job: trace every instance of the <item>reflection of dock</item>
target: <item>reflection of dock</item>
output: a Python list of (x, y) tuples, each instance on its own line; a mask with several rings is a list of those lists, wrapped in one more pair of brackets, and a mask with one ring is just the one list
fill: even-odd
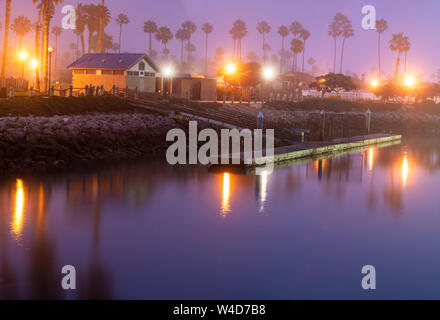
[[(370, 147), (381, 148), (399, 144), (401, 143), (401, 135), (379, 134), (372, 134), (370, 135), (340, 139), (336, 139), (332, 141), (322, 142), (307, 142), (289, 146), (275, 148), (274, 153), (273, 160), (268, 157), (266, 158), (268, 163), (273, 162), (273, 167), (278, 168), (303, 164), (318, 160), (345, 155), (351, 153), (364, 151)], [(223, 171), (227, 168), (231, 172), (250, 174), (254, 174), (257, 163), (264, 163), (263, 158), (257, 159), (253, 158), (252, 164), (244, 165), (218, 165), (212, 166), (212, 171)]]

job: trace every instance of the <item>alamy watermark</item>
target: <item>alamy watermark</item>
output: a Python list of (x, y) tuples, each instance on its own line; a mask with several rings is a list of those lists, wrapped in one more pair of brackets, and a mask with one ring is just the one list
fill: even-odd
[[(184, 130), (177, 128), (169, 130), (166, 137), (166, 141), (174, 143), (169, 146), (166, 153), (167, 162), (172, 165), (179, 164), (220, 164), (224, 165), (233, 164), (251, 164), (256, 166), (256, 174), (269, 173), (273, 172), (274, 152), (274, 129), (256, 129), (252, 131), (249, 129), (220, 129), (220, 140), (216, 130), (208, 128), (197, 132), (197, 121), (189, 121), (188, 139)], [(199, 149), (198, 142), (205, 142)], [(241, 142), (243, 139), (243, 152), (241, 149)], [(263, 140), (265, 140), (265, 146), (263, 149)]]

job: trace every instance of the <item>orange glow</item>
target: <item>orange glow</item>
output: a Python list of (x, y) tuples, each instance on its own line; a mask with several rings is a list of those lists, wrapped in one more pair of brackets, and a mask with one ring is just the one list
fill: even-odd
[(30, 66), (33, 70), (37, 69), (38, 65), (38, 61), (34, 58), (33, 59), (32, 58), (30, 62)]
[(414, 86), (416, 83), (416, 81), (414, 77), (412, 76), (406, 76), (404, 80), (404, 84), (408, 87), (414, 87)]
[(16, 182), (16, 188), (14, 208), (13, 217), (11, 225), (12, 229), (12, 233), (18, 238), (21, 234), (22, 229), (23, 227), (24, 213), (24, 204), (25, 200), (24, 193), (23, 182), (21, 179), (17, 179)]
[(406, 186), (408, 178), (408, 160), (406, 154), (403, 159), (402, 170), (402, 176), (403, 186)]
[(226, 72), (228, 75), (232, 75), (232, 74), (236, 73), (237, 69), (235, 64), (231, 63), (229, 63), (226, 67)]
[(370, 148), (368, 152), (368, 165), (369, 171), (371, 171), (373, 167), (374, 159), (374, 149), (372, 148)]
[(275, 74), (274, 70), (273, 69), (269, 67), (265, 67), (263, 71), (263, 76), (265, 80), (272, 80), (274, 78)]
[(28, 53), (25, 51), (23, 50), (19, 52), (18, 57), (20, 61), (24, 62), (28, 57)]
[(223, 174), (222, 193), (222, 201), (221, 210), (222, 216), (226, 216), (230, 211), (230, 206), (229, 202), (230, 198), (230, 175), (229, 173), (225, 173)]
[(373, 79), (370, 84), (371, 84), (371, 87), (376, 88), (379, 86), (379, 81), (377, 79)]

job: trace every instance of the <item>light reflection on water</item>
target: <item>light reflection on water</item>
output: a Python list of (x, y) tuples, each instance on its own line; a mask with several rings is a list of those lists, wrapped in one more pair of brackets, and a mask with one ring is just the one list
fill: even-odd
[[(359, 298), (407, 297), (416, 298), (440, 298), (440, 283), (426, 290), (425, 279), (436, 279), (440, 261), (437, 257), (440, 246), (437, 186), (440, 181), (439, 144), (410, 145), (380, 149), (369, 149), (364, 152), (278, 169), (272, 173), (259, 176), (249, 176), (227, 173), (211, 174), (204, 168), (174, 168), (158, 163), (118, 165), (114, 167), (52, 175), (22, 177), (0, 181), (0, 298), (123, 298), (223, 299)], [(374, 264), (380, 275), (378, 282), (382, 290), (371, 296), (360, 290), (360, 271), (363, 264)], [(76, 266), (78, 274), (78, 290), (71, 292), (60, 290), (61, 267), (67, 264)], [(404, 291), (399, 283), (400, 279), (419, 279), (408, 282)]]

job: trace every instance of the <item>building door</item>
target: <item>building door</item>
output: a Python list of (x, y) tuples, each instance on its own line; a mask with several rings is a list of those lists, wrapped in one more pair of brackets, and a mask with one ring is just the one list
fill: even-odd
[(145, 87), (144, 84), (144, 78), (141, 77), (139, 83), (140, 88), (139, 89), (140, 92), (143, 92)]

